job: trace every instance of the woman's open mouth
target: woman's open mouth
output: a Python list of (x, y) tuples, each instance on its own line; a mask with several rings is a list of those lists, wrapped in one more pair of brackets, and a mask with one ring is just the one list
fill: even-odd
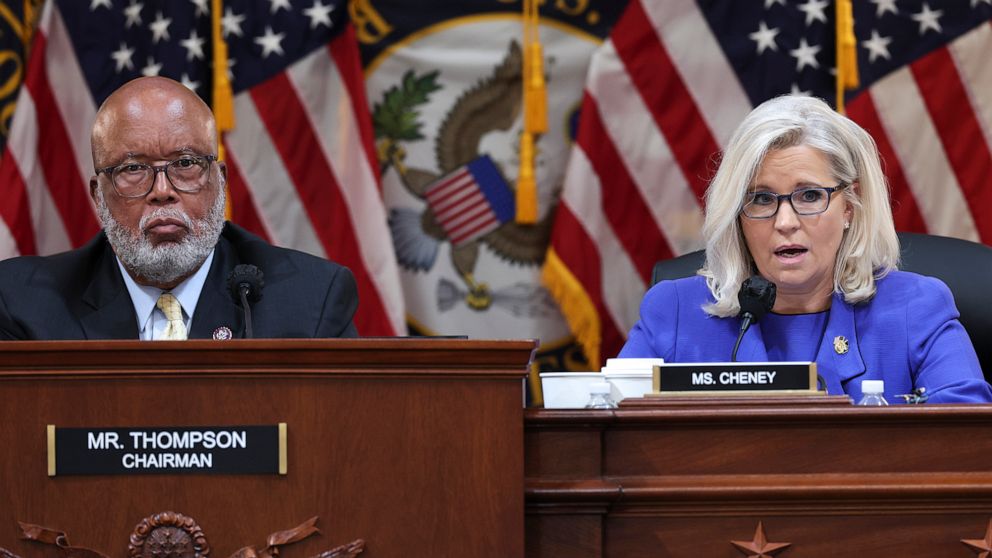
[(778, 248), (774, 253), (779, 260), (791, 262), (799, 259), (809, 251), (806, 247), (792, 245), (794, 246), (786, 246)]

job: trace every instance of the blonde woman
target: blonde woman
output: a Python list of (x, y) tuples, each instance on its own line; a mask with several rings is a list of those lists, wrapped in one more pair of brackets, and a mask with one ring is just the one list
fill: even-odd
[(640, 316), (619, 356), (624, 357), (661, 357), (670, 362), (728, 361), (740, 327), (738, 293), (743, 280), (757, 273), (778, 287), (773, 310), (747, 332), (740, 344), (738, 361), (815, 361), (829, 393), (861, 398), (861, 380), (883, 380), (888, 401), (922, 386), (933, 402), (992, 402), (992, 395), (947, 286), (939, 280), (897, 270), (899, 248), (875, 142), (863, 129), (819, 100), (808, 97), (786, 96), (767, 101), (753, 110), (735, 132), (706, 194), (706, 214), (703, 231), (706, 244), (706, 262), (696, 277), (659, 283), (645, 295)]

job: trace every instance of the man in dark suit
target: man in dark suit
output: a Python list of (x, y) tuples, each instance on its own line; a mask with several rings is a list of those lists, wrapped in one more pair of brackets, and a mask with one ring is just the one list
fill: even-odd
[(0, 339), (166, 339), (242, 337), (245, 330), (243, 311), (229, 290), (227, 278), (237, 264), (252, 264), (265, 273), (261, 299), (251, 305), (254, 337), (351, 337), (357, 335), (352, 319), (357, 307), (357, 289), (351, 272), (340, 265), (300, 252), (274, 247), (237, 226), (224, 222), (226, 166), (216, 159), (218, 137), (212, 113), (204, 102), (181, 84), (161, 77), (139, 78), (116, 90), (99, 109), (91, 138), (95, 174), (90, 180), (90, 192), (104, 230), (81, 249), (47, 257), (20, 257), (0, 262)]

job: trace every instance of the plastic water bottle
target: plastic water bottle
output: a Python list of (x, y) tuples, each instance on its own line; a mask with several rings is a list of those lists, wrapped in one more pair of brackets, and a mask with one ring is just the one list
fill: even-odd
[(591, 409), (613, 409), (618, 407), (611, 397), (611, 385), (607, 382), (598, 382), (590, 385), (590, 399), (584, 408)]
[(883, 398), (884, 386), (884, 381), (880, 380), (862, 380), (862, 390), (863, 396), (857, 405), (868, 406), (887, 406), (888, 402)]

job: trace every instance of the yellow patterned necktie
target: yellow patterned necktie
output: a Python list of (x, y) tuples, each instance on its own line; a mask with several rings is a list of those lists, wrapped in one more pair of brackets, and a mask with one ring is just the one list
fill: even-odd
[(164, 330), (162, 339), (169, 340), (187, 340), (187, 330), (183, 318), (181, 305), (174, 295), (167, 293), (162, 293), (157, 301), (156, 305), (164, 314), (168, 322)]

